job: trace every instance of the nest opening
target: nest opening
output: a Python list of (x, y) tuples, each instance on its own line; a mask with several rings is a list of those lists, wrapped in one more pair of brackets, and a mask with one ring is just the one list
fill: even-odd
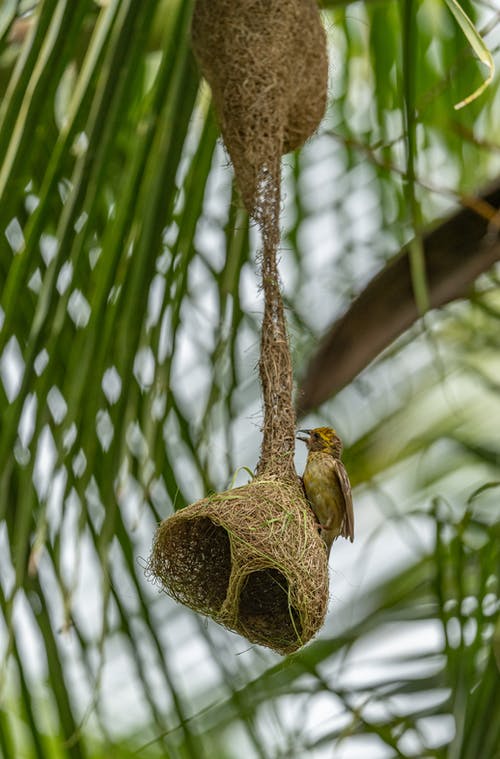
[[(165, 530), (157, 537), (149, 569), (150, 573), (170, 595), (183, 603), (197, 607), (202, 613), (209, 614), (219, 613), (227, 594), (231, 572), (231, 550), (229, 537), (226, 529), (205, 516), (174, 522), (169, 530)], [(168, 576), (168, 588), (162, 579)]]
[(287, 647), (302, 639), (303, 635), (303, 630), (299, 611), (291, 604), (288, 580), (282, 572), (275, 568), (269, 568), (252, 572), (247, 575), (240, 593), (239, 620), (242, 630), (248, 629), (263, 635), (270, 633), (270, 619), (281, 640), (281, 645)]

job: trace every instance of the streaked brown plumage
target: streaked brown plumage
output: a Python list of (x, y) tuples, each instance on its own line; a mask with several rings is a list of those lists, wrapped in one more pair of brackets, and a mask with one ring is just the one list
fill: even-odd
[(303, 482), (306, 496), (320, 524), (321, 535), (329, 551), (334, 540), (340, 536), (354, 540), (354, 518), (351, 488), (348, 476), (340, 457), (342, 452), (342, 443), (335, 430), (326, 426), (310, 430), (300, 430), (297, 437), (306, 443), (309, 451), (305, 469), (303, 475)]

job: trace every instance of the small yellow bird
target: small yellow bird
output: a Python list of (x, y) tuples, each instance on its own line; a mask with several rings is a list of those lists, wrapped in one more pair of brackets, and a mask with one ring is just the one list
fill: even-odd
[(320, 534), (330, 552), (333, 541), (340, 536), (354, 540), (354, 520), (351, 485), (345, 468), (340, 459), (342, 451), (342, 443), (335, 430), (327, 426), (309, 430), (299, 430), (298, 438), (306, 443), (308, 450), (308, 456), (303, 476), (303, 482), (306, 495), (320, 525)]

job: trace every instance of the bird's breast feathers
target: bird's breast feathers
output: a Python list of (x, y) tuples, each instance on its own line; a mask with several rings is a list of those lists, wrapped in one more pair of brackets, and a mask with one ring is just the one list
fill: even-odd
[(321, 521), (325, 521), (331, 515), (332, 505), (339, 506), (341, 505), (334, 502), (339, 500), (336, 493), (339, 489), (339, 485), (336, 470), (336, 461), (331, 455), (319, 453), (310, 452), (306, 468), (303, 476), (304, 484), (308, 498), (314, 505), (318, 517)]
[(354, 522), (350, 484), (342, 462), (329, 454), (310, 451), (303, 477), (303, 481), (307, 496), (320, 523), (325, 527), (329, 527), (337, 534), (341, 534), (352, 541), (354, 536)]

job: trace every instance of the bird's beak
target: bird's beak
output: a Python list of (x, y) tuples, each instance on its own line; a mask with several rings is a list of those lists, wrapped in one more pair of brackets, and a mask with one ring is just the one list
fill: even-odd
[(304, 442), (309, 442), (309, 437), (311, 433), (311, 430), (298, 430), (296, 437), (298, 439)]

